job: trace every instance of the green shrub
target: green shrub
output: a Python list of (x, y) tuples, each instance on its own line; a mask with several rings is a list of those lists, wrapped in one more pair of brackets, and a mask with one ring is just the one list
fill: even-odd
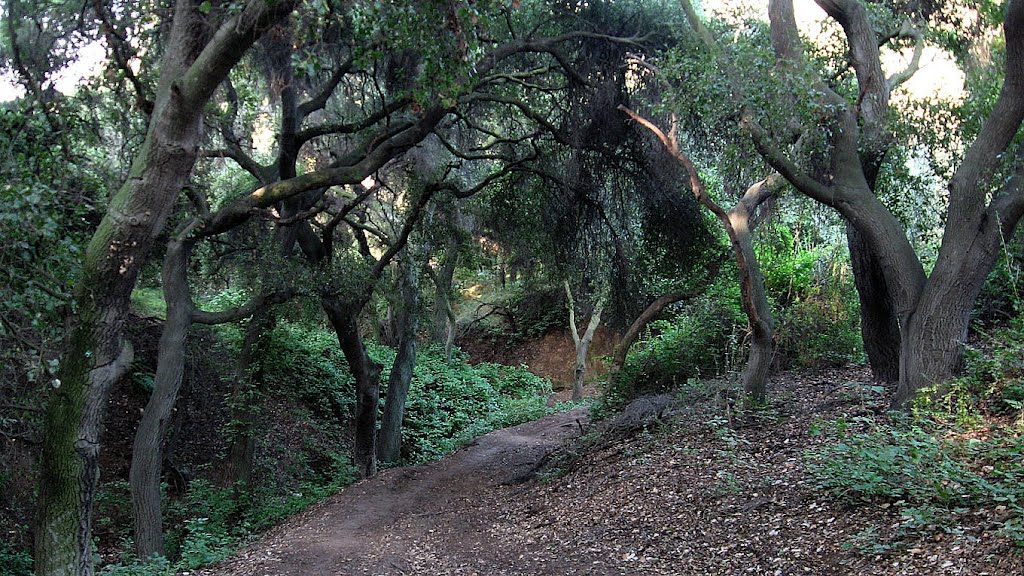
[(825, 364), (840, 364), (863, 361), (863, 348), (859, 326), (859, 305), (844, 249), (824, 246), (809, 248), (800, 246), (791, 230), (781, 223), (767, 231), (770, 237), (757, 245), (757, 253), (776, 324), (775, 340), (778, 358), (797, 367), (809, 367)]
[(407, 462), (421, 462), (437, 458), (453, 451), (477, 436), (498, 428), (509, 426), (534, 419), (547, 413), (546, 400), (551, 391), (550, 382), (519, 368), (487, 363), (470, 366), (461, 355), (452, 363), (446, 362), (443, 351), (434, 347), (425, 347), (419, 355), (407, 401), (403, 431), (403, 460)]
[(963, 434), (961, 430), (947, 427), (933, 427), (929, 421), (918, 418), (896, 423), (881, 422), (868, 418), (837, 420), (830, 429), (830, 442), (810, 451), (805, 455), (807, 469), (816, 487), (849, 504), (889, 501), (897, 506), (903, 517), (900, 533), (947, 527), (955, 515), (965, 509), (986, 506), (1005, 506), (1010, 516), (1001, 522), (1002, 532), (1024, 547), (1024, 443), (1017, 430), (990, 430), (988, 435)]
[(0, 541), (0, 576), (31, 576), (33, 573), (33, 563), (32, 558), (28, 550), (20, 549), (16, 548), (13, 543), (5, 541)]
[(706, 293), (689, 305), (673, 319), (652, 322), (647, 329), (649, 336), (635, 344), (620, 373), (603, 387), (601, 401), (596, 408), (596, 415), (609, 413), (639, 396), (664, 392), (676, 388), (692, 379), (720, 375), (736, 366), (743, 332), (748, 322), (740, 307), (739, 288), (733, 276), (724, 271), (719, 278)]
[(859, 312), (854, 301), (852, 305), (839, 298), (824, 295), (796, 300), (776, 314), (776, 334), (777, 354), (793, 365), (803, 368), (824, 365), (841, 365), (851, 362), (862, 362), (864, 357), (863, 346), (859, 329)]

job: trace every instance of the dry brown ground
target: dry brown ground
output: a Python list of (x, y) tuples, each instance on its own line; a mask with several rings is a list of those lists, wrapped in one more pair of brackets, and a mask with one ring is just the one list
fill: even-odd
[(881, 411), (885, 399), (859, 393), (853, 383), (867, 379), (862, 369), (779, 375), (773, 385), (773, 418), (727, 426), (729, 413), (714, 405), (690, 405), (677, 423), (598, 447), (548, 481), (517, 483), (545, 455), (579, 431), (585, 415), (580, 409), (488, 434), (456, 454), (426, 466), (392, 470), (348, 488), (330, 500), (271, 531), (232, 560), (200, 574), (247, 575), (631, 575), (635, 574), (716, 575), (876, 574), (881, 575), (1024, 575), (1024, 560), (1011, 544), (993, 532), (995, 511), (978, 511), (959, 518), (959, 533), (929, 532), (898, 541), (890, 553), (869, 556), (843, 545), (873, 526), (875, 543), (890, 544), (900, 519), (894, 508), (877, 505), (846, 509), (811, 487), (803, 465), (803, 452), (823, 439), (808, 434), (813, 421), (839, 415)]

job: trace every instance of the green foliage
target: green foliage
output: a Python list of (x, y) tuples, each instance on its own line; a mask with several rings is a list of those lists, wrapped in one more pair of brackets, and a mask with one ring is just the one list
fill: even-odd
[(0, 540), (0, 576), (31, 576), (33, 563), (31, 556), (27, 550), (22, 550), (18, 549), (11, 543), (5, 540)]
[(886, 422), (868, 418), (839, 419), (829, 428), (830, 441), (806, 454), (807, 469), (816, 487), (851, 505), (873, 502), (890, 502), (897, 506), (902, 518), (897, 536), (924, 530), (953, 529), (955, 515), (976, 507), (1004, 507), (1010, 516), (999, 522), (1003, 533), (1024, 547), (1024, 533), (1021, 529), (1024, 509), (1024, 441), (1016, 430), (994, 430), (989, 435), (966, 434), (954, 428), (936, 427), (926, 420), (914, 419), (903, 422)]
[[(486, 363), (470, 366), (461, 353), (451, 364), (445, 361), (443, 350), (427, 346), (419, 355), (407, 401), (403, 432), (403, 461), (413, 463), (435, 459), (453, 451), (476, 437), (489, 431), (535, 419), (549, 412), (545, 402), (551, 390), (551, 383), (520, 368)], [(377, 348), (378, 360), (390, 358), (394, 353)]]
[(793, 229), (783, 224), (777, 224), (762, 233), (763, 241), (757, 244), (757, 255), (776, 322), (775, 339), (779, 358), (800, 367), (863, 361), (863, 351), (859, 328), (859, 307), (844, 249), (834, 245), (822, 244), (811, 247), (803, 246)]
[(674, 389), (692, 379), (717, 376), (733, 368), (736, 364), (746, 317), (740, 308), (739, 286), (730, 272), (723, 271), (708, 291), (689, 305), (673, 319), (652, 322), (647, 328), (649, 336), (635, 345), (625, 365), (613, 381), (607, 384), (602, 392), (600, 411), (610, 411), (641, 395), (658, 393)]
[(348, 413), (354, 405), (355, 383), (333, 332), (317, 325), (279, 321), (271, 334), (266, 352), (257, 361), (263, 370), (270, 387), (282, 396), (299, 400), (313, 411), (315, 416), (323, 418), (335, 417), (340, 412)]
[(161, 288), (144, 288), (140, 287), (132, 291), (131, 298), (131, 305), (133, 310), (141, 316), (148, 317), (154, 317), (162, 319), (166, 318), (166, 305)]
[[(1002, 507), (1005, 512), (998, 522), (1002, 533), (1024, 548), (1024, 436), (1021, 428), (1024, 424), (1024, 320), (1019, 319), (987, 336), (984, 345), (970, 348), (964, 375), (941, 389), (924, 389), (914, 401), (912, 414), (894, 422), (871, 418), (839, 419), (825, 428), (830, 441), (806, 455), (808, 469), (816, 486), (851, 504), (885, 501), (897, 504), (903, 519), (896, 533), (897, 538), (925, 530), (955, 530), (955, 516), (969, 509)], [(861, 550), (892, 546), (869, 539), (851, 544)], [(1017, 415), (1012, 424), (1004, 424), (1007, 416)]]

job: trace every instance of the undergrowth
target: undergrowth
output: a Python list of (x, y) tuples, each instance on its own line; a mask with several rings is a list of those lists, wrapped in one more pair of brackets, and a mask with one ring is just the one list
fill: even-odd
[[(325, 327), (281, 319), (270, 334), (268, 348), (259, 363), (268, 384), (256, 403), (263, 407), (264, 439), (256, 458), (257, 481), (247, 490), (223, 487), (206, 478), (218, 477), (209, 466), (197, 471), (184, 494), (164, 495), (167, 558), (138, 559), (132, 553), (129, 487), (125, 481), (106, 482), (97, 498), (97, 521), (119, 542), (110, 558), (111, 545), (105, 546), (107, 564), (100, 573), (110, 576), (159, 575), (192, 570), (221, 561), (256, 534), (355, 481), (345, 434), (354, 402), (354, 383), (334, 334)], [(420, 349), (407, 401), (403, 429), (402, 464), (413, 464), (442, 457), (488, 431), (535, 419), (553, 410), (546, 405), (551, 383), (520, 368), (493, 364), (470, 365), (461, 351), (449, 362), (441, 348), (427, 345)], [(388, 374), (396, 352), (387, 347), (369, 341), (366, 346), (372, 358), (386, 367), (381, 376), (381, 407), (386, 399)], [(241, 335), (238, 327), (224, 326), (218, 332), (222, 345), (237, 349)], [(21, 552), (0, 547), (0, 559), (14, 566)], [(232, 434), (232, 422), (223, 423), (224, 434)]]
[(874, 555), (900, 546), (905, 539), (936, 531), (959, 534), (962, 516), (976, 512), (990, 514), (999, 533), (1024, 549), (1024, 411), (1020, 400), (1024, 399), (1024, 323), (1018, 318), (1014, 323), (985, 337), (980, 346), (969, 351), (966, 374), (941, 390), (922, 390), (909, 414), (886, 417), (839, 418), (818, 432), (828, 435), (828, 442), (806, 453), (806, 465), (815, 486), (850, 506), (884, 503), (895, 506), (902, 519), (888, 539), (882, 538), (877, 529), (860, 534), (848, 546)]

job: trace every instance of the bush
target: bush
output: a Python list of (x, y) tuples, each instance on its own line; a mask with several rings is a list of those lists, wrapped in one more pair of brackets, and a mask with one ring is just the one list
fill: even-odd
[(31, 576), (33, 573), (33, 562), (29, 551), (17, 548), (11, 543), (4, 540), (0, 542), (0, 576)]
[(723, 272), (707, 292), (688, 306), (673, 319), (652, 322), (647, 329), (649, 336), (635, 345), (621, 371), (604, 387), (597, 414), (609, 413), (640, 396), (670, 391), (694, 378), (711, 377), (723, 374), (735, 366), (747, 320), (740, 307), (739, 288), (733, 275)]
[(784, 225), (776, 225), (770, 230), (772, 237), (758, 245), (758, 258), (776, 322), (777, 357), (785, 363), (805, 368), (826, 364), (840, 365), (850, 362), (862, 362), (864, 357), (859, 325), (859, 304), (844, 250), (833, 247), (804, 248), (799, 246), (792, 231)]
[(1000, 522), (1001, 531), (1020, 546), (1024, 546), (1024, 441), (1015, 430), (992, 430), (988, 436), (957, 434), (958, 430), (942, 427), (930, 429), (927, 421), (918, 419), (905, 422), (889, 423), (863, 418), (850, 421), (838, 420), (830, 430), (833, 441), (806, 453), (806, 465), (815, 486), (850, 504), (885, 501), (895, 503), (905, 519), (900, 527), (904, 533), (924, 529), (941, 528), (951, 524), (954, 515), (966, 509), (987, 506), (1005, 506), (1010, 515)]
[(403, 462), (421, 462), (437, 458), (449, 453), (478, 436), (495, 429), (513, 425), (534, 419), (547, 413), (546, 400), (551, 391), (551, 382), (528, 372), (524, 369), (488, 363), (469, 365), (461, 354), (451, 364), (445, 361), (443, 350), (433, 347), (425, 347), (419, 354), (407, 401), (403, 432)]
[[(1008, 326), (988, 334), (981, 345), (969, 348), (965, 374), (939, 390), (923, 390), (914, 401), (912, 414), (894, 423), (867, 418), (835, 421), (829, 429), (832, 441), (806, 454), (808, 470), (816, 486), (849, 503), (887, 501), (896, 503), (904, 518), (896, 537), (925, 529), (950, 529), (956, 513), (973, 508), (1003, 506), (1006, 512), (997, 521), (1003, 534), (1024, 548), (1024, 362), (1024, 320), (1017, 318)], [(1007, 424), (1007, 414), (1017, 414), (1017, 418)]]

